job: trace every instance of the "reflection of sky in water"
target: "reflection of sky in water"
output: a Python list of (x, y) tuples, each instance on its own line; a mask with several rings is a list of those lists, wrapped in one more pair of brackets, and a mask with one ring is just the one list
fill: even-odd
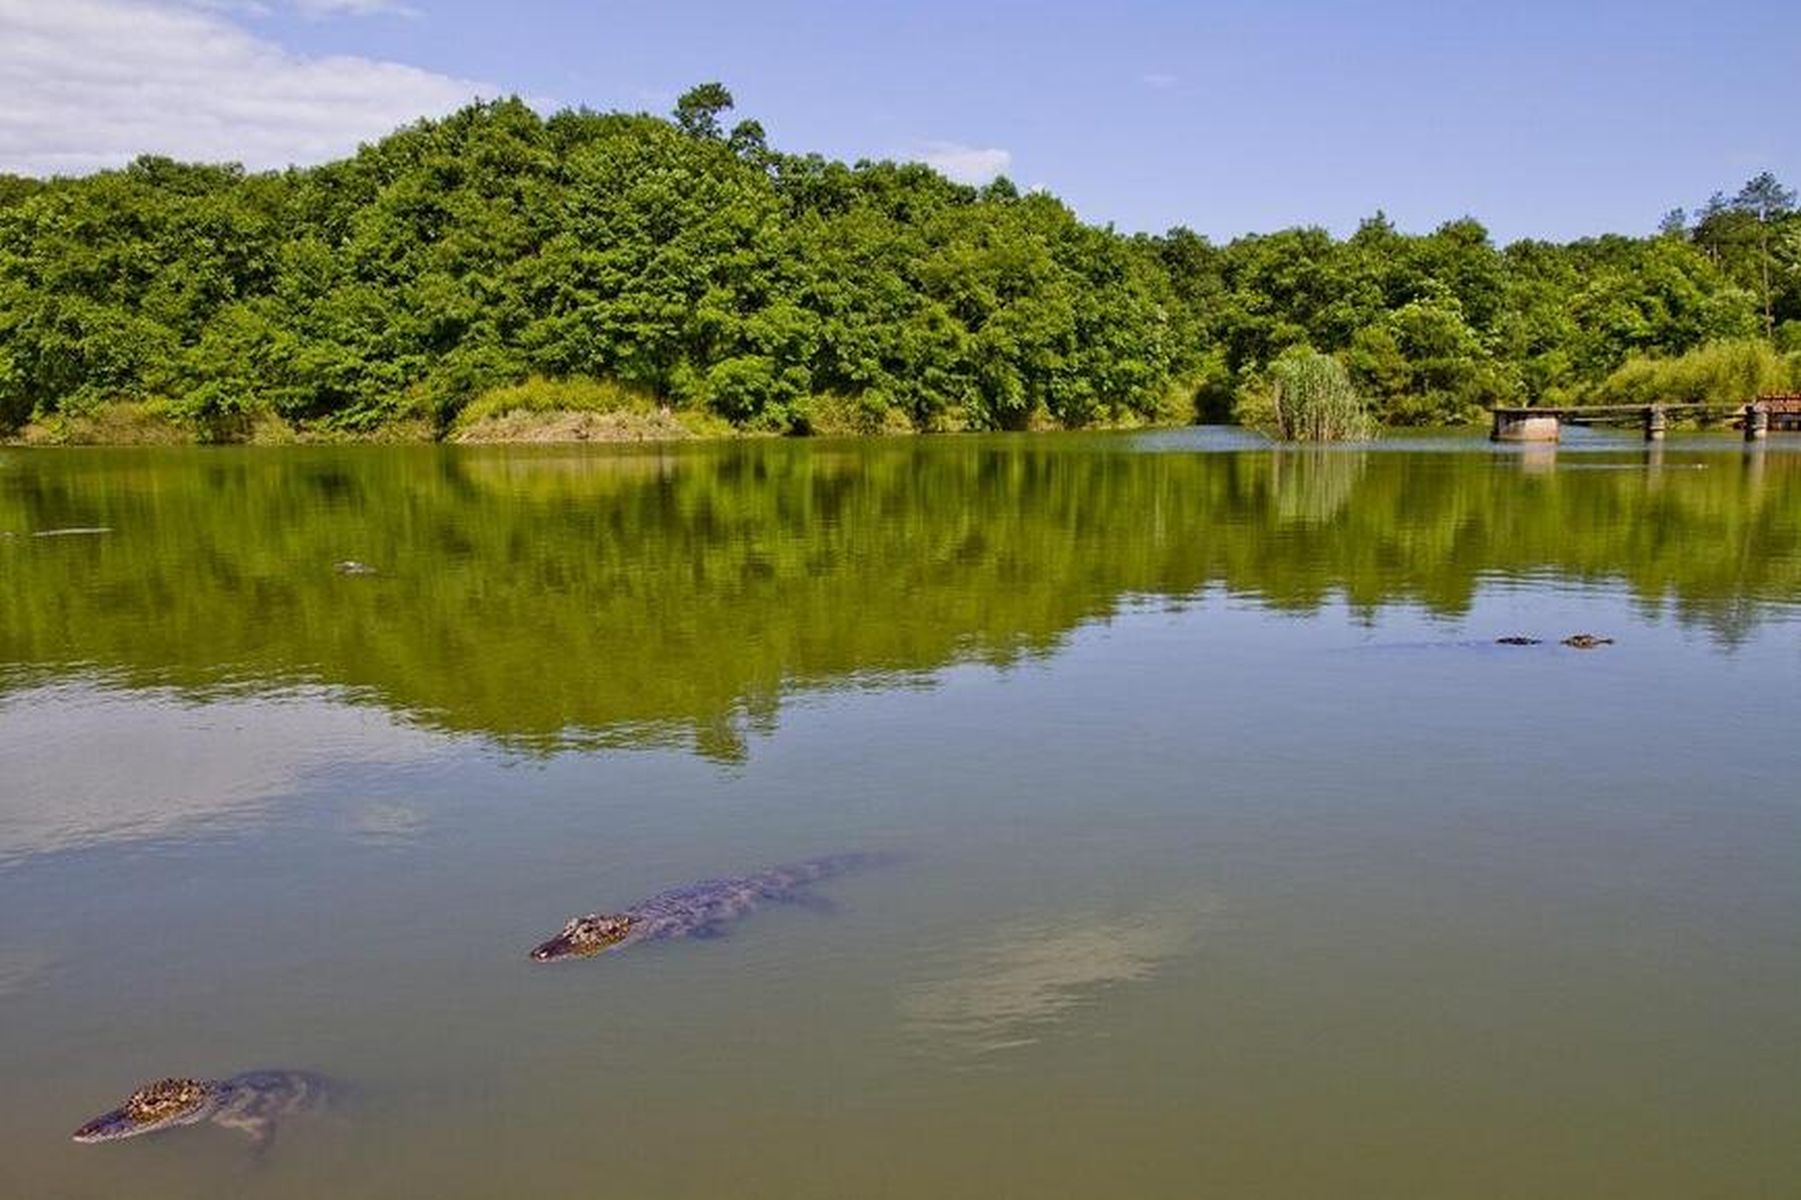
[(423, 832), (428, 823), (424, 814), (416, 806), (386, 801), (370, 801), (354, 807), (345, 817), (344, 832), (359, 840), (372, 843), (400, 842), (408, 840)]
[(1051, 1025), (1098, 1001), (1104, 991), (1119, 985), (1147, 980), (1168, 960), (1186, 950), (1210, 912), (1210, 906), (1197, 905), (1120, 919), (1076, 915), (1054, 925), (1024, 924), (1002, 930), (991, 943), (966, 952), (949, 977), (917, 987), (903, 1001), (904, 1016), (917, 1032), (965, 1051), (985, 1053), (1031, 1044), (1045, 1036)]
[(49, 952), (41, 949), (7, 947), (0, 949), (0, 999), (22, 992), (36, 983), (50, 972), (55, 965), (55, 959)]
[[(226, 697), (198, 705), (155, 690), (118, 691), (82, 683), (24, 689), (0, 704), (0, 760), (6, 764), (6, 788), (0, 796), (0, 860), (97, 844), (161, 838), (254, 823), (275, 800), (298, 791), (313, 772), (353, 765), (396, 765), (423, 760), (443, 744), (441, 739), (396, 722), (381, 709), (344, 704), (323, 691), (293, 691), (265, 698)], [(355, 832), (381, 837), (405, 836), (419, 828), (419, 818), (373, 804), (351, 817)]]

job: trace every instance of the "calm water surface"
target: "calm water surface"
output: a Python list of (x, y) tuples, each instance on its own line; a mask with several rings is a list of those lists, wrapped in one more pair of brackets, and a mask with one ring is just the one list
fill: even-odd
[[(1801, 1184), (1801, 447), (1676, 440), (1660, 451), (1581, 434), (1557, 451), (1497, 452), (1472, 439), (1396, 440), (1366, 451), (1276, 452), (1195, 430), (1176, 434), (611, 450), (279, 449), (0, 454), (0, 1197), (876, 1197), (1791, 1197)], [(539, 968), (524, 955), (565, 918), (704, 877), (855, 848), (905, 851), (905, 862), (826, 884), (837, 914), (780, 906), (712, 939)], [(145, 1079), (264, 1066), (324, 1070), (356, 1093), (340, 1117), (291, 1124), (259, 1164), (233, 1133), (208, 1127), (90, 1148), (67, 1134)], [(1554, 643), (1581, 630), (1618, 639), (1587, 654)], [(1540, 635), (1542, 647), (1496, 648), (1500, 634)]]

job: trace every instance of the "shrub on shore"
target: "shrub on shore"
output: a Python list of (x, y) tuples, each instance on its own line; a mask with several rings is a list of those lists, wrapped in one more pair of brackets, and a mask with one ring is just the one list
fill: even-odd
[(1734, 405), (1747, 403), (1761, 394), (1786, 391), (1798, 385), (1795, 360), (1781, 354), (1766, 340), (1746, 338), (1711, 342), (1676, 357), (1634, 356), (1609, 375), (1588, 398), (1595, 403), (1639, 404), (1644, 403), (1698, 403)]
[(176, 415), (166, 401), (154, 399), (97, 404), (76, 410), (60, 411), (26, 425), (20, 430), (19, 440), (28, 444), (49, 445), (169, 445), (190, 444), (199, 440), (195, 429)]
[(915, 428), (904, 411), (892, 404), (883, 392), (866, 392), (858, 396), (849, 396), (835, 393), (819, 394), (806, 397), (795, 406), (795, 432), (819, 436), (861, 436), (912, 433)]
[(658, 402), (649, 392), (614, 381), (585, 378), (555, 379), (532, 377), (522, 382), (489, 390), (478, 396), (463, 408), (446, 432), (446, 440), (468, 442), (491, 441), (530, 441), (645, 440), (730, 435), (733, 431), (729, 423), (711, 414), (671, 408)]

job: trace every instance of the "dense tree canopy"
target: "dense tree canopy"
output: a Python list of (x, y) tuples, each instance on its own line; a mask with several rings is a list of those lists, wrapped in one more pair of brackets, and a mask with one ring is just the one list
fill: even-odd
[(412, 125), (340, 162), (272, 174), (144, 157), (121, 170), (45, 181), (0, 176), (0, 428), (123, 401), (148, 401), (213, 436), (233, 437), (274, 416), (290, 425), (363, 432), (403, 421), (442, 431), (476, 395), (532, 377), (612, 380), (677, 411), (709, 412), (747, 429), (802, 432), (846, 411), (868, 427), (1009, 428), (1227, 416), (1286, 350), (1299, 347), (1336, 356), (1384, 421), (1427, 424), (1468, 418), (1490, 403), (1582, 399), (1634, 356), (1678, 356), (1714, 341), (1758, 337), (1801, 351), (1801, 213), (1772, 176), (1711, 202), (1693, 222), (1675, 212), (1658, 235), (1497, 246), (1473, 219), (1410, 237), (1377, 214), (1348, 238), (1297, 228), (1216, 245), (1186, 230), (1134, 238), (1084, 224), (1049, 194), (957, 184), (918, 164), (844, 163), (772, 151), (755, 120), (726, 125), (731, 93), (708, 83), (683, 95), (673, 119), (572, 110), (544, 118), (515, 98)]

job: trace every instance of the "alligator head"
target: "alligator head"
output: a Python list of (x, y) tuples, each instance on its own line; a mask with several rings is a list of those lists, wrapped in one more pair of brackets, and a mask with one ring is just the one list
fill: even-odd
[(589, 957), (600, 953), (624, 940), (632, 931), (637, 922), (629, 915), (591, 914), (570, 919), (559, 934), (543, 942), (531, 951), (533, 961), (548, 962), (574, 957)]
[(72, 1135), (75, 1142), (90, 1143), (118, 1140), (204, 1120), (213, 1108), (215, 1098), (212, 1085), (196, 1080), (170, 1078), (153, 1083), (135, 1090), (124, 1104), (85, 1123)]

